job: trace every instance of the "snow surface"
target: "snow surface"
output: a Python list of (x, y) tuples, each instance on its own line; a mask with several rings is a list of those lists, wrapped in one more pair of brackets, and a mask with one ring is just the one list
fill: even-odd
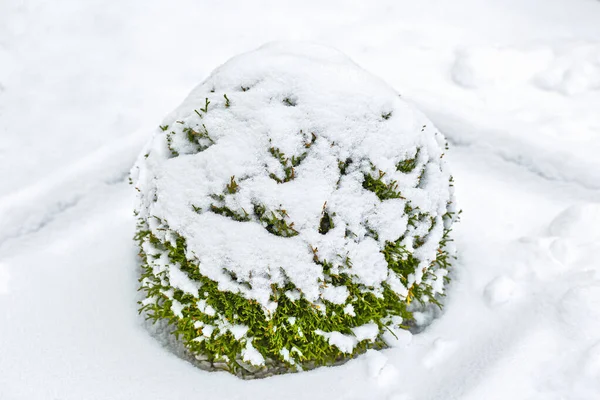
[[(600, 2), (592, 0), (423, 1), (251, 3), (121, 1), (0, 1), (0, 371), (0, 399), (188, 399), (194, 397), (221, 399), (355, 399), (409, 400), (450, 399), (597, 400), (600, 392), (599, 252), (600, 152), (600, 91), (597, 86), (597, 50), (600, 43)], [(442, 315), (418, 335), (402, 334), (394, 348), (367, 354), (342, 366), (256, 381), (242, 381), (228, 374), (202, 372), (162, 347), (147, 332), (137, 314), (133, 197), (125, 176), (151, 131), (210, 70), (232, 56), (274, 39), (309, 39), (335, 46), (398, 90), (403, 98), (420, 107), (451, 142), (449, 158), (463, 215), (455, 235), (460, 257)]]

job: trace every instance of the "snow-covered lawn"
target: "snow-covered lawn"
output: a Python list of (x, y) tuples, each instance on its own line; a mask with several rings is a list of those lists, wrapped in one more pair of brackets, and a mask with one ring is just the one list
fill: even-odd
[[(592, 0), (329, 1), (275, 2), (125, 1), (0, 1), (0, 399), (17, 399), (383, 399), (388, 400), (509, 399), (600, 399), (600, 139), (600, 2)], [(149, 335), (137, 313), (136, 247), (132, 241), (134, 192), (125, 178), (140, 149), (161, 120), (215, 67), (236, 54), (276, 39), (308, 39), (337, 47), (370, 71), (392, 84), (405, 98), (426, 113), (451, 142), (448, 160), (456, 180), (456, 196), (464, 214), (454, 233), (460, 257), (442, 314), (422, 334), (406, 334), (397, 348), (368, 353), (340, 367), (246, 382), (227, 374), (202, 372), (168, 351)]]

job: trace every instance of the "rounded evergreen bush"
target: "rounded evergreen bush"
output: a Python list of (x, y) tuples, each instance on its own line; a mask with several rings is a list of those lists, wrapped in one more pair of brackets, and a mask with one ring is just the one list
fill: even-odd
[(167, 321), (201, 368), (226, 370), (243, 377), (257, 377), (339, 363), (371, 348), (384, 348), (396, 333), (410, 324), (415, 304), (439, 304), (452, 256), (448, 234), (455, 219), (452, 179), (444, 160), (445, 139), (423, 115), (405, 103), (394, 90), (333, 49), (315, 45), (277, 43), (234, 58), (215, 70), (158, 128), (132, 170), (132, 181), (139, 194), (137, 239), (142, 260), (141, 289), (145, 296), (140, 311), (153, 321)]

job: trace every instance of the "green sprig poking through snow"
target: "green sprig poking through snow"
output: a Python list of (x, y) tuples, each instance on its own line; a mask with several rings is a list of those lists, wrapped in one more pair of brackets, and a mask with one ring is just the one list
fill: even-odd
[[(453, 254), (449, 233), (455, 218), (452, 183), (443, 158), (444, 138), (433, 129), (425, 129), (425, 119), (401, 101), (396, 94), (337, 53), (314, 45), (290, 51), (277, 45), (239, 57), (221, 67), (161, 126), (131, 173), (139, 195), (137, 239), (143, 264), (141, 312), (153, 321), (167, 321), (201, 368), (226, 370), (243, 377), (258, 377), (340, 363), (369, 349), (385, 347), (396, 332), (412, 323), (412, 309), (440, 303)], [(355, 76), (356, 91), (348, 91), (344, 76)]]

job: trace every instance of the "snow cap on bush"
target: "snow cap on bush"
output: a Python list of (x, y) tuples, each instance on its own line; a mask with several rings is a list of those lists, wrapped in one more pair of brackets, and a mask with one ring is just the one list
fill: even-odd
[(448, 235), (454, 216), (452, 180), (443, 158), (445, 139), (422, 114), (411, 107), (391, 88), (337, 51), (319, 45), (278, 43), (235, 57), (214, 71), (159, 127), (131, 172), (138, 193), (138, 239), (143, 260), (141, 286), (146, 295), (141, 307), (150, 319), (170, 321), (175, 327), (175, 333), (203, 367), (224, 369), (242, 376), (261, 376), (339, 362), (372, 347), (384, 347), (391, 334), (411, 320), (410, 303), (415, 298), (422, 303), (434, 302), (442, 291), (449, 265)]

